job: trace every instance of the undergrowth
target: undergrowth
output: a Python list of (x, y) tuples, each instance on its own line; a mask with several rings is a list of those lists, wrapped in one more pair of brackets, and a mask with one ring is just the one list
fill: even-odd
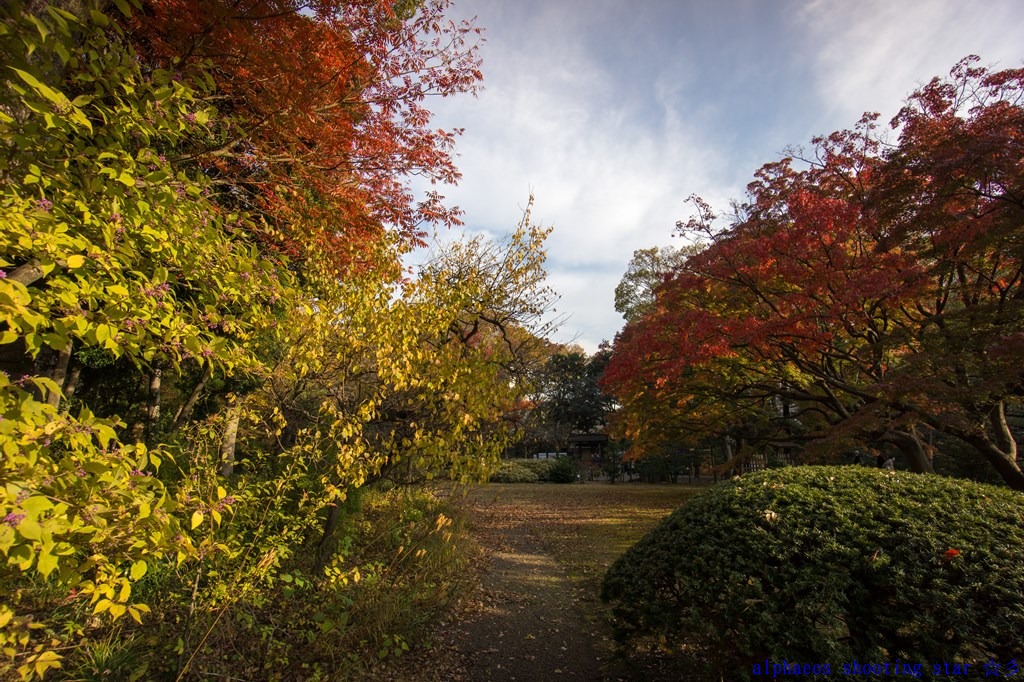
[[(386, 491), (372, 488), (361, 495), (358, 506), (348, 509), (333, 559), (318, 572), (316, 552), (304, 552), (279, 565), (275, 579), (258, 586), (248, 585), (241, 594), (202, 598), (222, 576), (209, 569), (197, 582), (171, 563), (155, 566), (137, 587), (154, 612), (140, 624), (120, 622), (116, 629), (104, 628), (85, 611), (67, 614), (66, 626), (78, 632), (78, 641), (67, 655), (63, 671), (50, 671), (54, 679), (94, 680), (173, 679), (198, 680), (225, 679), (307, 680), (358, 679), (423, 642), (429, 627), (466, 588), (473, 545), (466, 534), (463, 519), (440, 495), (421, 489), (396, 488)], [(194, 586), (197, 608), (190, 611), (187, 601)]]

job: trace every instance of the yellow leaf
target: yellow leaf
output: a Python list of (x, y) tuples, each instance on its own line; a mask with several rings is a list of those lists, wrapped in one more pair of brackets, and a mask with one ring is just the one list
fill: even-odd
[(146, 574), (148, 567), (147, 563), (143, 560), (138, 560), (133, 563), (130, 571), (130, 575), (133, 580), (139, 580)]
[(37, 562), (37, 569), (44, 577), (49, 575), (57, 566), (59, 558), (48, 551), (44, 551), (39, 554)]
[(204, 518), (203, 512), (198, 511), (194, 511), (191, 517), (191, 529), (195, 529), (203, 522)]
[(35, 673), (38, 677), (42, 678), (48, 669), (52, 668), (61, 668), (61, 658), (56, 652), (50, 651), (43, 651), (35, 657), (29, 660), (33, 663)]
[(67, 258), (66, 262), (69, 269), (75, 269), (79, 268), (83, 266), (85, 262), (85, 257), (80, 254), (75, 254)]
[(30, 518), (25, 518), (17, 525), (17, 531), (25, 538), (31, 540), (40, 540), (42, 536), (42, 530), (38, 522)]

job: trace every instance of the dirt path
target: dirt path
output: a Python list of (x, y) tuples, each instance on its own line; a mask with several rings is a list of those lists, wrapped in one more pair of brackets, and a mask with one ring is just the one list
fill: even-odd
[(473, 500), (474, 529), (490, 559), (481, 578), (481, 601), (477, 609), (451, 630), (451, 642), (463, 656), (467, 676), (469, 680), (522, 681), (557, 679), (601, 680), (599, 645), (606, 634), (600, 624), (586, 622), (565, 571), (545, 550), (529, 525), (530, 509), (495, 498)]
[(565, 486), (529, 484), (487, 486), (474, 490), (463, 502), (471, 531), (480, 546), (476, 590), (462, 598), (460, 607), (433, 632), (430, 650), (418, 649), (374, 681), (443, 682), (576, 680), (580, 682), (659, 679), (660, 661), (631, 658), (628, 662), (615, 656), (604, 607), (598, 599), (602, 575), (617, 556), (696, 489), (676, 486), (586, 484)]

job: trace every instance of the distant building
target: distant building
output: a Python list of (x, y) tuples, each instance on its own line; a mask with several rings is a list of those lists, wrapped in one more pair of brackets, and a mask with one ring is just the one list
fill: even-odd
[(569, 454), (575, 458), (583, 469), (600, 469), (603, 463), (604, 452), (610, 438), (604, 433), (587, 433), (568, 436)]

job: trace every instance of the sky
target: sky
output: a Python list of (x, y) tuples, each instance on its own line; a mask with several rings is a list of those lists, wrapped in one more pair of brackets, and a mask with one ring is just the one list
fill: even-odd
[(464, 177), (457, 186), (440, 189), (450, 203), (464, 209), (465, 233), (500, 237), (514, 229), (533, 192), (533, 221), (554, 228), (547, 244), (549, 283), (560, 295), (556, 314), (567, 317), (551, 340), (576, 343), (593, 353), (603, 339), (611, 340), (625, 322), (614, 308), (614, 290), (636, 249), (684, 243), (672, 235), (676, 221), (691, 216), (685, 198), (696, 193), (724, 214), (732, 200), (741, 200), (755, 170), (814, 137), (853, 126), (865, 111), (879, 112), (889, 122), (915, 88), (947, 73), (963, 57), (975, 53), (987, 67), (1024, 67), (1024, 0), (457, 0), (448, 16), (472, 19), (482, 28), (483, 88), (477, 97), (463, 96), (431, 101), (435, 127), (466, 129), (457, 142), (458, 165)]

